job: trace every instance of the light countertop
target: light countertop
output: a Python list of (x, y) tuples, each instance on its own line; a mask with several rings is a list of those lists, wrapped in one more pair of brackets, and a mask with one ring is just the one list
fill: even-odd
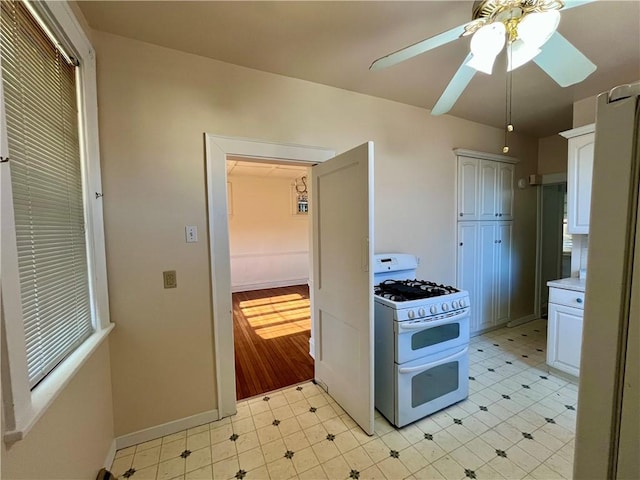
[(581, 279), (576, 277), (571, 277), (550, 281), (546, 283), (550, 287), (576, 291), (583, 292), (585, 291), (585, 279)]

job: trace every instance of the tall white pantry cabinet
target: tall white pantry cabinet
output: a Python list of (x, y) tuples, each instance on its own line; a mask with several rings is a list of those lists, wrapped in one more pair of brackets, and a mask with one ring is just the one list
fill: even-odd
[(510, 321), (512, 233), (515, 158), (466, 150), (456, 149), (458, 168), (457, 195), (457, 287), (469, 291), (471, 306), (471, 333), (478, 333)]

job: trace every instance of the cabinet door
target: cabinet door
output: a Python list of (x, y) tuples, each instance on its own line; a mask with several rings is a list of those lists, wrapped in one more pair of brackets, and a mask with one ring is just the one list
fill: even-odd
[(479, 329), (485, 329), (495, 325), (495, 304), (496, 278), (496, 257), (498, 241), (497, 234), (497, 222), (481, 222), (478, 228), (479, 248), (479, 267), (477, 289), (478, 293), (476, 302), (479, 316), (478, 323)]
[(589, 234), (589, 224), (592, 178), (595, 134), (590, 133), (569, 139), (568, 146), (568, 181), (567, 185), (568, 219), (568, 232), (576, 234)]
[(579, 376), (579, 371), (582, 340), (583, 310), (558, 304), (550, 303), (549, 308), (548, 341), (547, 362), (550, 366), (575, 376)]
[(496, 305), (496, 324), (507, 323), (510, 319), (510, 297), (511, 275), (511, 254), (512, 232), (512, 222), (500, 222), (497, 227), (497, 237), (498, 239), (496, 257), (496, 291), (495, 295)]
[(471, 220), (478, 220), (478, 176), (479, 160), (468, 157), (458, 157), (458, 219), (462, 221)]
[(501, 220), (513, 220), (513, 195), (515, 168), (513, 164), (500, 163), (498, 173), (498, 189), (497, 208), (498, 218)]
[(479, 330), (479, 318), (477, 279), (479, 263), (478, 260), (478, 222), (458, 222), (458, 231), (457, 270), (457, 288), (468, 291), (471, 308), (470, 311), (470, 327), (471, 331), (475, 331)]
[(498, 169), (499, 163), (493, 161), (481, 160), (479, 170), (479, 220), (498, 220), (497, 206), (498, 196)]

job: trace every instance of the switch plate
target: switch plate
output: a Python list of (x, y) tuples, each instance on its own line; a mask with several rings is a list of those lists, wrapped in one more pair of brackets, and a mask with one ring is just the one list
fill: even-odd
[(172, 288), (177, 288), (177, 277), (176, 272), (177, 271), (174, 270), (170, 271), (164, 271), (163, 274), (164, 287), (165, 289)]
[(189, 243), (195, 243), (198, 241), (197, 234), (197, 227), (195, 226), (185, 226), (185, 232), (186, 242)]

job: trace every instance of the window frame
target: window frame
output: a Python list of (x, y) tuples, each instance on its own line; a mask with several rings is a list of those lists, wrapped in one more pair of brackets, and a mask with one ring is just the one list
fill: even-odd
[[(59, 42), (64, 50), (79, 60), (77, 79), (81, 160), (89, 275), (94, 333), (34, 388), (30, 390), (26, 362), (25, 336), (21, 302), (11, 182), (9, 168), (10, 162), (0, 164), (0, 205), (2, 233), (0, 237), (1, 252), (0, 257), (0, 308), (2, 351), (2, 394), (4, 418), (3, 439), (8, 444), (16, 442), (26, 435), (93, 353), (103, 342), (114, 327), (109, 315), (99, 150), (95, 51), (68, 3), (48, 0), (43, 2), (31, 2), (31, 6)], [(0, 136), (3, 157), (7, 157), (6, 144), (6, 127), (3, 114)]]

